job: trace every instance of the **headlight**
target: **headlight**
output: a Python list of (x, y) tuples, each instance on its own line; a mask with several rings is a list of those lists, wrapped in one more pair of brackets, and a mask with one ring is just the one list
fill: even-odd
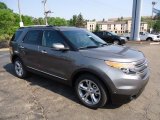
[(105, 61), (105, 62), (108, 66), (122, 70), (124, 73), (129, 74), (135, 74), (136, 73), (134, 69), (134, 64), (132, 63), (125, 63), (117, 62), (109, 61)]
[(120, 37), (120, 39), (126, 40), (126, 38), (124, 37)]

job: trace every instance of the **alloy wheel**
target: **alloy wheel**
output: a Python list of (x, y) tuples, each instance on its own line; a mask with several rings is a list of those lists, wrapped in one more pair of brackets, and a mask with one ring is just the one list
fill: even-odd
[(22, 65), (20, 61), (15, 61), (15, 70), (16, 74), (20, 77), (23, 76), (23, 69)]
[(101, 98), (101, 93), (99, 88), (96, 83), (92, 82), (94, 81), (89, 80), (85, 79), (87, 80), (82, 80), (78, 85), (78, 93), (79, 95), (82, 100), (83, 101), (87, 104), (91, 105), (95, 105), (95, 104), (99, 103), (99, 102)]

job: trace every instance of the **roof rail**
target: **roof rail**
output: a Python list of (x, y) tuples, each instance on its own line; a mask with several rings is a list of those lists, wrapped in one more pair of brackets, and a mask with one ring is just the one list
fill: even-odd
[(54, 27), (51, 25), (33, 25), (29, 26), (24, 26), (19, 28), (24, 28), (37, 27)]

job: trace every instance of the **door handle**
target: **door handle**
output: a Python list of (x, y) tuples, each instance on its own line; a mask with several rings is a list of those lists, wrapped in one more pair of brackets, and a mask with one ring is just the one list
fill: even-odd
[(24, 46), (20, 45), (19, 47), (22, 49), (24, 49)]
[(44, 50), (42, 50), (41, 53), (46, 54), (48, 53)]

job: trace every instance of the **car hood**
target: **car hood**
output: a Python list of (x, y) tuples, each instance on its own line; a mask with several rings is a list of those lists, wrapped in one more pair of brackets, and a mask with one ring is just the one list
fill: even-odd
[(83, 56), (97, 59), (106, 60), (121, 62), (130, 62), (137, 61), (143, 59), (144, 59), (144, 54), (141, 52), (132, 48), (124, 46), (122, 47), (123, 46), (109, 45), (111, 46), (102, 47), (91, 49), (84, 50), (80, 50), (80, 52)]
[(148, 36), (153, 37), (157, 37), (159, 35), (149, 34), (148, 35)]

